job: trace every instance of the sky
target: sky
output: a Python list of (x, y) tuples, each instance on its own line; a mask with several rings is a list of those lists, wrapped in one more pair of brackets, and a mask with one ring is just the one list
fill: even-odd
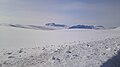
[(49, 23), (58, 23), (72, 25), (80, 24), (91, 25), (102, 25), (107, 27), (111, 27), (120, 26), (120, 0), (0, 0), (0, 23), (5, 23), (22, 24), (35, 24), (39, 25)]

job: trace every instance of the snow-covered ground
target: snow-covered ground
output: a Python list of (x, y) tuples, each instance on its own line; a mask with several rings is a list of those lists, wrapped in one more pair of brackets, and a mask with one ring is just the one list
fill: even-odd
[(63, 30), (38, 30), (28, 29), (18, 28), (10, 27), (0, 26), (0, 44), (1, 44), (0, 46), (1, 48), (6, 47), (12, 48), (13, 47), (34, 47), (38, 46), (42, 47), (48, 45), (60, 45), (62, 44), (72, 42), (70, 43), (75, 42), (84, 42), (100, 40), (108, 38), (117, 37), (119, 36), (120, 31), (114, 30), (78, 30), (80, 29), (76, 30), (78, 29), (68, 30), (69, 29)]
[(59, 30), (36, 30), (30, 29), (16, 28), (12, 27), (0, 26), (0, 67), (99, 67), (109, 59), (115, 55), (116, 55), (120, 48), (120, 33), (119, 29), (117, 30), (107, 29), (109, 30), (83, 30), (75, 29), (67, 30), (69, 29)]
[(115, 30), (120, 30), (120, 27), (116, 27), (118, 28), (115, 28)]

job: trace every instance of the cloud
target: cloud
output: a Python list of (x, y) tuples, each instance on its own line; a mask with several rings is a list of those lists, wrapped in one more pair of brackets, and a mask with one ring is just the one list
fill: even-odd
[(0, 0), (0, 4), (8, 3), (9, 2), (14, 0)]

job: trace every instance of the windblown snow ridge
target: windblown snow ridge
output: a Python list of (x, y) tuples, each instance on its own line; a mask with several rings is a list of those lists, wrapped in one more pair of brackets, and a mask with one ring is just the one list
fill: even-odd
[[(69, 43), (72, 45), (65, 44), (57, 47), (53, 45), (51, 46), (47, 46), (42, 48), (38, 47), (34, 48), (24, 48), (16, 50), (1, 50), (0, 59), (0, 67), (99, 67), (109, 59), (113, 56), (117, 55), (117, 53), (120, 49), (120, 37), (118, 38), (108, 38), (104, 40), (98, 41), (94, 41), (86, 43), (79, 43), (75, 44)], [(114, 65), (115, 65), (114, 62), (110, 62)]]

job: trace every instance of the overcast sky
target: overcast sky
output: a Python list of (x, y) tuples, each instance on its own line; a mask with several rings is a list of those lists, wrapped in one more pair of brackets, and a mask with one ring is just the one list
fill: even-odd
[(103, 25), (108, 27), (113, 26), (120, 26), (120, 0), (0, 0), (0, 23), (12, 23), (29, 24), (43, 24), (51, 22), (66, 24), (70, 25), (74, 24), (82, 24), (99, 25)]

